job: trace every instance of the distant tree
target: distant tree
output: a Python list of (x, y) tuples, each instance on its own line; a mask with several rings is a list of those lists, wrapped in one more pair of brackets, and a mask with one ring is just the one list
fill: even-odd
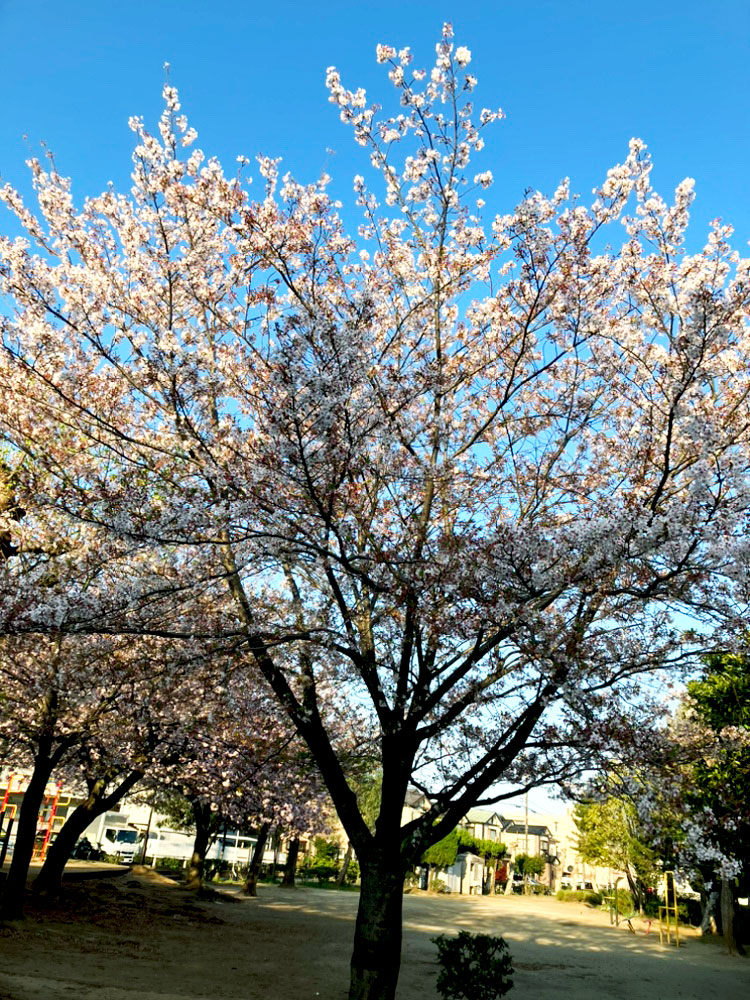
[(686, 769), (684, 800), (689, 812), (686, 848), (692, 851), (699, 863), (711, 863), (714, 875), (721, 883), (721, 915), (723, 932), (730, 950), (741, 949), (734, 930), (738, 895), (747, 895), (750, 888), (750, 657), (746, 654), (727, 653), (706, 656), (702, 677), (688, 684), (686, 704), (688, 733), (691, 745), (698, 752), (692, 765)]
[(431, 845), (423, 854), (420, 861), (432, 868), (449, 868), (456, 860), (459, 847), (459, 834), (457, 830), (453, 830), (446, 836), (439, 841)]
[(546, 861), (542, 855), (530, 855), (523, 853), (515, 856), (515, 863), (516, 871), (524, 877), (538, 875), (543, 872)]
[(639, 818), (635, 804), (623, 795), (611, 794), (603, 800), (581, 803), (575, 806), (574, 817), (578, 833), (577, 848), (578, 853), (584, 862), (615, 868), (625, 873), (634, 902), (641, 911), (646, 898), (646, 890), (658, 880), (661, 857), (658, 851), (649, 840), (645, 829)]

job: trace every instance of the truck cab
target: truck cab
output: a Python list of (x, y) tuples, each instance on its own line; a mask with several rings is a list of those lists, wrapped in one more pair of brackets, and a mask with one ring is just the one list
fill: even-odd
[(142, 836), (134, 827), (124, 827), (106, 826), (102, 832), (101, 843), (101, 849), (107, 854), (115, 855), (120, 860), (126, 863), (132, 863), (139, 848)]
[(112, 812), (107, 812), (95, 820), (85, 831), (85, 835), (92, 844), (106, 855), (113, 856), (124, 863), (131, 864), (141, 849), (142, 833), (133, 825), (128, 822), (128, 816), (122, 813)]

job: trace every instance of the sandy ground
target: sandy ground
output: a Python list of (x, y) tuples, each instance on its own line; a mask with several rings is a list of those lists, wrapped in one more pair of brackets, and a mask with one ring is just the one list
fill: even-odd
[[(287, 890), (261, 886), (258, 899), (240, 899), (230, 891), (210, 900), (195, 900), (176, 885), (153, 874), (152, 873), (67, 883), (62, 900), (45, 910), (30, 908), (27, 920), (0, 931), (0, 1000), (198, 1000), (304, 1000), (345, 998), (357, 894), (310, 889)], [(442, 897), (409, 894), (404, 901), (404, 948), (398, 1000), (435, 1000), (436, 962), (432, 935), (464, 929), (502, 935), (507, 939), (516, 969), (512, 1000), (598, 1000), (615, 997), (624, 1000), (746, 1000), (750, 995), (750, 960), (724, 954), (720, 942), (687, 934), (680, 950), (660, 945), (658, 931), (636, 922), (637, 933), (610, 927), (607, 914), (549, 898), (497, 897)]]

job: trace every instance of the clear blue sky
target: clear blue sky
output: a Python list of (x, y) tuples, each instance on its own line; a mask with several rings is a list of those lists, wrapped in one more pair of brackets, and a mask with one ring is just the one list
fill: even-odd
[(630, 136), (645, 138), (655, 158), (655, 184), (666, 195), (684, 175), (696, 177), (698, 195), (692, 239), (701, 244), (707, 219), (719, 215), (736, 226), (738, 246), (750, 241), (750, 0), (635, 0), (629, 4), (573, 0), (477, 0), (374, 3), (217, 0), (0, 0), (0, 50), (2, 54), (2, 100), (0, 104), (0, 177), (25, 188), (24, 160), (42, 139), (55, 152), (60, 172), (73, 176), (77, 195), (97, 192), (109, 179), (127, 186), (131, 140), (126, 118), (138, 113), (155, 126), (166, 60), (202, 147), (232, 168), (237, 153), (279, 155), (301, 180), (312, 180), (324, 166), (335, 176), (338, 193), (350, 192), (352, 175), (363, 168), (362, 157), (328, 101), (323, 82), (326, 66), (336, 64), (348, 86), (365, 85), (375, 99), (384, 94), (383, 69), (374, 63), (375, 42), (412, 46), (417, 65), (430, 64), (443, 20), (453, 20), (457, 42), (473, 50), (473, 69), (480, 81), (476, 104), (503, 107), (507, 114), (477, 166), (493, 170), (497, 181), (492, 207), (508, 211), (527, 186), (551, 191), (562, 176), (570, 175), (573, 188), (587, 195), (608, 167), (624, 157)]

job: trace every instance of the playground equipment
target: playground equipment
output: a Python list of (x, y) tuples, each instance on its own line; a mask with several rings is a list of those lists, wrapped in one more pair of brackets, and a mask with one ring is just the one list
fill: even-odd
[(64, 805), (69, 806), (71, 801), (70, 796), (67, 796), (65, 801), (61, 802), (62, 783), (58, 782), (52, 791), (46, 791), (43, 800), (37, 823), (37, 832), (33, 856), (34, 860), (44, 861), (53, 833), (57, 833), (64, 821), (62, 816), (57, 818), (58, 808)]
[(634, 934), (636, 933), (632, 923), (632, 919), (635, 915), (635, 911), (631, 908), (630, 912), (624, 913), (620, 913), (618, 894), (618, 884), (622, 881), (622, 877), (618, 877), (612, 885), (608, 886), (607, 893), (603, 896), (603, 900), (607, 905), (609, 912), (611, 925), (618, 926), (621, 920), (626, 923), (630, 932)]
[[(50, 843), (63, 824), (66, 813), (72, 803), (71, 795), (63, 796), (61, 783), (54, 784), (50, 782), (45, 790), (37, 821), (35, 843), (32, 858), (43, 862)], [(0, 850), (3, 862), (10, 845), (10, 836), (13, 824), (16, 820), (29, 779), (28, 774), (10, 772), (4, 780), (0, 779), (0, 829), (4, 829), (4, 835)]]
[(674, 943), (676, 947), (680, 947), (679, 935), (678, 906), (674, 872), (666, 870), (663, 874), (663, 883), (664, 905), (659, 905), (659, 926), (660, 944), (666, 941), (667, 945), (672, 944), (672, 936), (674, 936)]

